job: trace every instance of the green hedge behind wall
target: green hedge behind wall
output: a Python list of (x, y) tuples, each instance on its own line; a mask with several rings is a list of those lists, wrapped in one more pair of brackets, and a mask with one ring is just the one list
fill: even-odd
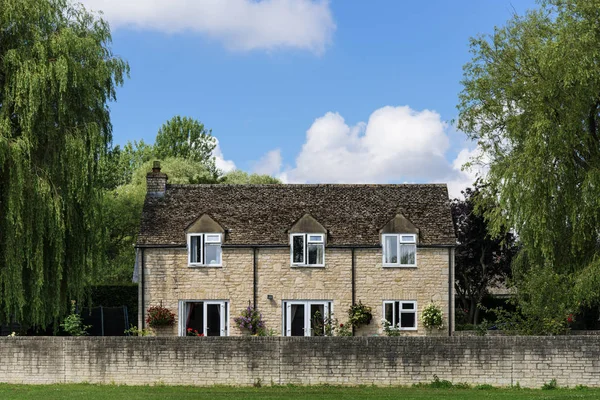
[(129, 285), (103, 285), (90, 287), (90, 292), (91, 306), (96, 307), (100, 306), (109, 307), (127, 306), (129, 320), (130, 324), (137, 325), (138, 311), (138, 286), (134, 284)]

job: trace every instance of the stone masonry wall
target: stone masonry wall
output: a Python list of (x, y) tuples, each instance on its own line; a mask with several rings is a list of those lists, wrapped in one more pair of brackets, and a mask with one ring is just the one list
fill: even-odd
[[(162, 304), (178, 315), (178, 300), (230, 300), (230, 336), (236, 336), (242, 333), (232, 321), (253, 299), (253, 250), (249, 248), (240, 249), (224, 248), (222, 253), (223, 267), (187, 267), (187, 249), (145, 249), (144, 293), (145, 305), (139, 304), (140, 310), (147, 310), (150, 306)], [(282, 335), (282, 300), (332, 300), (334, 316), (341, 323), (346, 323), (348, 309), (352, 302), (352, 261), (350, 249), (325, 249), (325, 267), (291, 267), (288, 248), (258, 248), (257, 253), (257, 304), (268, 329), (273, 329), (277, 335)], [(383, 300), (417, 300), (417, 331), (406, 332), (410, 335), (447, 335), (447, 329), (428, 333), (420, 324), (421, 310), (432, 300), (441, 306), (444, 312), (444, 324), (447, 328), (448, 304), (448, 249), (419, 248), (417, 252), (417, 268), (382, 268), (381, 249), (359, 249), (355, 250), (356, 286), (356, 299), (373, 308), (373, 319), (371, 324), (357, 330), (356, 335), (361, 336), (377, 335), (382, 333), (380, 322), (383, 316)], [(160, 333), (177, 335), (177, 325)], [(267, 295), (273, 295), (273, 300), (268, 300)]]
[(263, 384), (331, 384), (350, 385), (365, 384), (388, 385), (408, 385), (420, 382), (431, 382), (435, 376), (455, 382), (504, 386), (519, 384), (524, 387), (538, 387), (554, 378), (560, 386), (600, 386), (600, 338), (593, 336), (565, 337), (364, 337), (335, 338), (239, 337), (180, 338), (176, 337), (0, 337), (0, 382), (37, 384), (81, 382), (136, 385), (147, 384), (192, 385), (251, 385), (259, 381)]
[[(368, 325), (357, 330), (356, 335), (361, 336), (369, 336), (375, 334), (382, 334), (383, 300), (404, 300), (417, 302), (417, 331), (405, 331), (405, 335), (448, 334), (448, 249), (419, 248), (417, 254), (417, 267), (383, 267), (381, 250), (356, 250), (356, 300), (372, 307), (373, 313), (373, 321)], [(422, 326), (420, 319), (422, 309), (432, 301), (442, 307), (444, 315), (444, 329), (428, 333)]]
[[(176, 315), (176, 324), (170, 328), (161, 328), (161, 335), (177, 335), (178, 323), (178, 306), (179, 300), (229, 300), (230, 313), (230, 336), (238, 335), (242, 333), (232, 325), (233, 320), (253, 299), (253, 253), (251, 249), (225, 249), (222, 254), (222, 267), (188, 267), (188, 255), (186, 249), (145, 249), (144, 294), (145, 306), (139, 310), (146, 310), (150, 307), (162, 304)], [(141, 326), (141, 312), (138, 326)]]

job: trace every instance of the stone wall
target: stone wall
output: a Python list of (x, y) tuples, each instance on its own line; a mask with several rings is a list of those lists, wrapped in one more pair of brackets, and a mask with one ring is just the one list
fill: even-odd
[[(253, 299), (253, 250), (249, 248), (224, 248), (222, 254), (222, 267), (188, 267), (187, 249), (145, 249), (144, 271), (145, 305), (139, 304), (139, 310), (147, 310), (150, 306), (162, 304), (178, 315), (178, 300), (230, 300), (230, 336), (241, 335), (240, 330), (234, 326), (233, 320)], [(352, 303), (352, 249), (325, 248), (325, 267), (291, 267), (289, 248), (258, 248), (257, 253), (257, 307), (262, 312), (267, 328), (274, 330), (277, 335), (282, 334), (282, 302), (286, 300), (329, 300), (333, 302), (334, 317), (341, 323), (346, 323), (348, 309)], [(355, 268), (356, 300), (372, 307), (374, 319), (371, 324), (358, 330), (355, 335), (362, 336), (382, 334), (381, 323), (384, 300), (408, 300), (417, 301), (417, 330), (406, 333), (412, 335), (427, 335), (427, 331), (421, 327), (420, 318), (421, 310), (432, 300), (441, 306), (444, 312), (444, 325), (448, 327), (448, 249), (417, 248), (417, 268), (383, 268), (381, 249), (355, 249)], [(449, 334), (446, 328), (435, 332), (436, 335)], [(164, 332), (177, 335), (177, 324), (169, 332)], [(274, 299), (268, 300), (267, 295), (272, 295)]]
[(220, 337), (199, 338), (107, 337), (72, 338), (56, 337), (0, 337), (0, 382), (15, 383), (63, 383), (78, 382), (126, 384), (213, 385), (252, 385), (259, 381), (263, 384), (341, 384), (409, 385), (420, 382), (431, 382), (434, 376), (455, 382), (504, 386), (519, 384), (524, 387), (538, 387), (554, 378), (560, 386), (600, 386), (600, 338), (592, 336), (566, 337), (353, 337), (348, 338)]
[[(357, 330), (356, 334), (362, 336), (382, 333), (381, 322), (383, 315), (383, 300), (408, 300), (417, 302), (417, 331), (406, 331), (406, 335), (423, 335), (427, 333), (423, 328), (420, 319), (422, 309), (432, 301), (441, 306), (444, 314), (444, 326), (448, 327), (448, 249), (430, 249), (420, 248), (417, 253), (417, 267), (390, 268), (382, 267), (382, 255), (380, 249), (366, 250), (356, 250), (356, 300), (372, 307), (373, 311), (373, 322)], [(447, 328), (436, 332), (440, 334), (448, 334)]]

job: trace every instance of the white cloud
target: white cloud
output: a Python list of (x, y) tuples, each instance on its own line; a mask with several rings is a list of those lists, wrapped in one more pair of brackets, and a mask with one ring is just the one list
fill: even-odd
[(474, 152), (467, 149), (462, 150), (451, 164), (446, 157), (450, 146), (449, 127), (436, 112), (428, 110), (416, 111), (407, 106), (396, 107), (386, 106), (373, 112), (367, 123), (362, 122), (350, 127), (341, 115), (330, 112), (315, 120), (306, 133), (306, 140), (292, 167), (287, 167), (277, 172), (274, 167), (281, 164), (280, 154), (277, 150), (279, 158), (275, 158), (273, 150), (263, 157), (271, 175), (277, 175), (283, 182), (298, 183), (389, 183), (422, 182), (448, 183), (451, 198), (460, 195), (460, 191), (473, 182), (475, 172), (461, 171), (461, 167)]
[(273, 175), (277, 175), (281, 169), (282, 163), (282, 158), (280, 149), (275, 149), (265, 154), (253, 167), (253, 172), (259, 174)]
[(215, 158), (215, 166), (219, 169), (224, 173), (232, 171), (236, 169), (235, 163), (231, 160), (227, 160), (225, 159), (219, 144), (218, 139), (214, 138), (216, 139), (216, 146), (212, 153)]
[(164, 0), (80, 0), (86, 7), (96, 11), (102, 11), (113, 28), (130, 27), (172, 33), (187, 31), (202, 34), (221, 42), (231, 49), (244, 50), (287, 48), (295, 48), (322, 53), (330, 42), (336, 27), (327, 0)]
[(461, 191), (473, 184), (478, 177), (482, 177), (486, 175), (488, 169), (486, 165), (481, 165), (474, 163), (468, 167), (463, 167), (466, 163), (473, 160), (480, 159), (485, 162), (487, 158), (482, 155), (481, 148), (477, 147), (471, 150), (467, 148), (465, 148), (460, 151), (452, 163), (452, 170), (450, 179), (447, 180), (448, 188), (451, 198), (463, 198)]
[(428, 110), (417, 112), (407, 106), (401, 107), (386, 106), (373, 112), (367, 122), (350, 127), (338, 113), (329, 113), (315, 120), (307, 132), (307, 139), (298, 157), (294, 168), (286, 172), (290, 181), (323, 182), (352, 182), (381, 183), (393, 181), (424, 180), (441, 177), (448, 166), (444, 156), (449, 144), (448, 138), (445, 133), (445, 125), (441, 120), (439, 114)]

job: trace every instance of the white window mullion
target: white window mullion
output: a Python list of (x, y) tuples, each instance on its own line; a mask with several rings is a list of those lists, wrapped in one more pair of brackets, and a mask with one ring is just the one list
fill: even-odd
[(206, 301), (205, 300), (202, 304), (203, 308), (203, 334), (206, 338), (208, 336), (207, 321), (207, 313), (208, 309), (207, 305), (208, 305)]
[(305, 265), (308, 264), (308, 250), (307, 252), (308, 244), (308, 237), (305, 233), (304, 238), (304, 244), (303, 248), (304, 252), (303, 264)]

